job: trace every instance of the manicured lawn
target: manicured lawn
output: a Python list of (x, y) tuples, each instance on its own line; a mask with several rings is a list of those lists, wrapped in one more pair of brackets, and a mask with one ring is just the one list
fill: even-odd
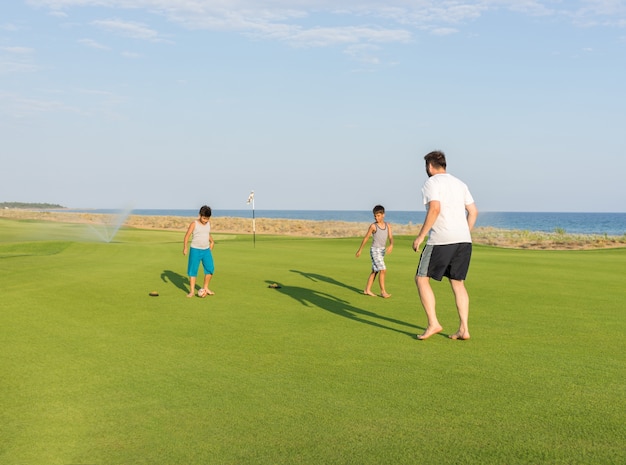
[[(394, 253), (387, 256), (389, 300), (360, 295), (369, 271), (369, 256), (353, 257), (361, 239), (315, 239), (257, 236), (255, 248), (250, 236), (215, 235), (216, 274), (211, 286), (216, 296), (187, 299), (186, 257), (182, 255), (183, 232), (121, 230), (111, 243), (96, 242), (85, 226), (0, 220), (0, 464), (16, 464), (377, 464), (622, 464), (626, 462), (626, 351), (624, 299), (625, 249), (586, 251), (518, 251), (476, 246), (467, 285), (471, 298), (471, 341), (450, 341), (443, 334), (422, 342), (413, 339), (426, 325), (413, 280), (418, 257), (410, 248), (412, 238), (397, 238)], [(434, 284), (445, 334), (456, 331), (457, 320), (448, 283)], [(147, 296), (155, 289), (160, 297)]]

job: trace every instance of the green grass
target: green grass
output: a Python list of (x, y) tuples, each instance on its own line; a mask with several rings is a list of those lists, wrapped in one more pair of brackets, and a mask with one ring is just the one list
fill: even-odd
[[(467, 285), (472, 299), (470, 319), (472, 339), (464, 342), (436, 336), (424, 342), (413, 339), (426, 325), (413, 280), (418, 257), (410, 248), (412, 238), (397, 237), (394, 253), (387, 256), (389, 300), (360, 295), (370, 269), (369, 257), (354, 258), (360, 239), (313, 239), (257, 236), (256, 248), (249, 236), (216, 235), (214, 297), (187, 299), (186, 258), (182, 254), (182, 233), (122, 229), (111, 243), (89, 241), (84, 226), (0, 220), (0, 463), (5, 464), (435, 464), (624, 464), (626, 394), (624, 284), (626, 249), (583, 251), (534, 251), (476, 247)], [(434, 283), (440, 319), (448, 334), (456, 330), (457, 321), (448, 283)], [(276, 281), (281, 289), (267, 288)], [(160, 297), (147, 296), (154, 289)]]

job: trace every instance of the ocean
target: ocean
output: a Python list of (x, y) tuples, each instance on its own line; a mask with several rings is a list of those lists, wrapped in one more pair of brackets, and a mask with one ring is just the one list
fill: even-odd
[[(563, 232), (571, 234), (590, 234), (620, 236), (626, 234), (626, 213), (545, 212), (480, 212), (477, 221), (476, 227), (492, 227), (500, 229), (547, 232)], [(368, 222), (373, 221), (372, 211), (341, 210), (254, 210), (254, 218), (293, 219), (328, 221)], [(421, 224), (425, 216), (425, 211), (386, 211), (386, 220), (391, 223), (402, 224)], [(134, 215), (159, 216), (180, 216), (193, 218), (197, 216), (199, 210), (169, 209), (135, 209), (130, 213)], [(219, 217), (252, 218), (253, 210), (250, 208), (241, 210), (225, 210), (213, 209), (213, 217)], [(75, 210), (70, 211), (77, 211), (97, 213), (119, 214), (119, 210), (107, 209)]]

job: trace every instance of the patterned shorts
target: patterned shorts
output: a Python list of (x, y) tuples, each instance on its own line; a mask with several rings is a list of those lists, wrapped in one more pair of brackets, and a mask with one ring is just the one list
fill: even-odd
[(372, 272), (378, 272), (386, 269), (384, 258), (386, 250), (385, 248), (376, 248), (372, 247), (370, 250), (370, 254), (372, 262)]

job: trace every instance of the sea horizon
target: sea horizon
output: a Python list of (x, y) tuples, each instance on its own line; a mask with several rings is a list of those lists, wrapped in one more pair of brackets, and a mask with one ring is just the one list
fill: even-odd
[[(618, 236), (626, 235), (626, 212), (494, 212), (479, 212), (476, 227), (491, 227), (499, 229), (547, 232), (561, 232), (571, 234), (588, 234)], [(278, 210), (245, 208), (247, 209), (212, 209), (213, 217), (255, 218), (324, 221), (370, 222), (374, 219), (371, 210)], [(195, 218), (198, 213), (198, 209), (86, 209), (66, 208), (59, 211), (107, 214), (128, 214), (144, 216), (174, 216)], [(396, 211), (390, 210), (386, 212), (386, 222), (404, 225), (421, 224), (425, 217), (425, 211)]]

